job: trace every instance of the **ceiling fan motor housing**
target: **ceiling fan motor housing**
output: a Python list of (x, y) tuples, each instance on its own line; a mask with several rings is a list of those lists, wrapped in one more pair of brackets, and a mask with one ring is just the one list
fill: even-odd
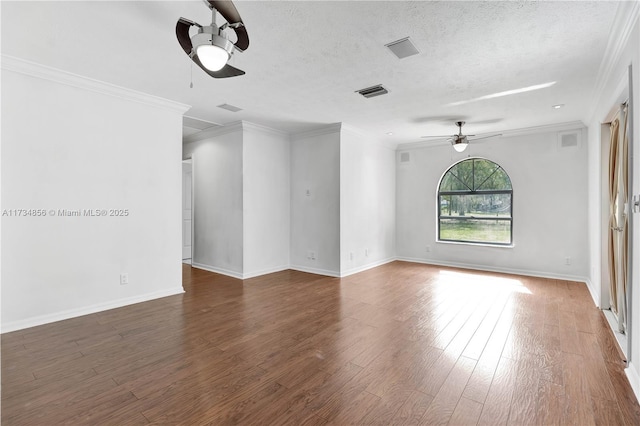
[(219, 29), (215, 26), (203, 26), (198, 29), (198, 33), (194, 35), (191, 39), (193, 47), (192, 52), (193, 56), (196, 52), (198, 47), (204, 45), (211, 45), (219, 47), (226, 51), (230, 57), (233, 53), (234, 45), (228, 39), (221, 35)]

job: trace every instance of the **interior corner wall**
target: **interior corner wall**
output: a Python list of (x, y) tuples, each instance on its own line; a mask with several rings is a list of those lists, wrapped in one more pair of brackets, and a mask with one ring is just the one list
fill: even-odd
[[(164, 108), (120, 95), (127, 89), (118, 89), (118, 96), (107, 94), (108, 90), (88, 90), (80, 83), (72, 85), (3, 69), (2, 82), (2, 332), (10, 331), (182, 292), (181, 261), (181, 187), (181, 133), (183, 108)], [(120, 273), (128, 273), (128, 285), (120, 285)], [(33, 209), (31, 216), (17, 211)], [(92, 89), (99, 84), (91, 80)]]
[(311, 134), (293, 135), (291, 143), (291, 222), (290, 264), (292, 269), (332, 276), (340, 276), (340, 127), (331, 127), (325, 132)]
[(246, 278), (282, 270), (289, 268), (290, 219), (290, 144), (288, 134), (260, 128), (246, 124), (243, 136), (243, 220), (244, 251), (243, 277)]
[(384, 146), (380, 143), (343, 126), (341, 134), (340, 149), (340, 263), (341, 277), (385, 263), (395, 259), (395, 222), (396, 177), (395, 164), (395, 150)]
[(243, 277), (244, 266), (243, 261), (243, 132), (241, 126), (237, 126), (219, 134), (214, 133), (205, 138), (185, 145), (183, 152), (184, 158), (192, 158), (193, 176), (193, 220), (194, 226), (192, 266), (239, 278)]
[[(471, 145), (464, 153), (457, 153), (448, 145), (400, 150), (410, 153), (411, 161), (397, 166), (397, 258), (421, 262), (533, 275), (585, 280), (588, 274), (587, 225), (587, 161), (585, 144), (578, 148), (559, 148), (557, 131), (534, 134), (498, 138)], [(436, 196), (441, 176), (451, 165), (469, 156), (486, 158), (502, 166), (511, 178), (513, 187), (513, 247), (503, 247), (437, 242), (437, 207)], [(566, 258), (570, 258), (570, 265), (566, 264)]]

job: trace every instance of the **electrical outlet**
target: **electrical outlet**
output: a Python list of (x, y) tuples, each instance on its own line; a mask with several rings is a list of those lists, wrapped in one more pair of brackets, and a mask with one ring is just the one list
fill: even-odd
[(120, 276), (120, 285), (125, 285), (129, 284), (129, 278), (128, 273), (121, 273)]
[(431, 252), (431, 246), (429, 245), (426, 246), (426, 251), (427, 253)]
[(354, 253), (352, 252), (350, 252), (349, 255), (350, 260), (353, 261), (354, 257)]
[(368, 257), (370, 252), (368, 248), (366, 248), (365, 251), (365, 257)]
[(317, 256), (316, 252), (311, 250), (309, 250), (307, 256), (308, 259), (311, 260), (316, 260)]
[(571, 257), (566, 257), (565, 260), (565, 265), (570, 265), (572, 264), (572, 260)]

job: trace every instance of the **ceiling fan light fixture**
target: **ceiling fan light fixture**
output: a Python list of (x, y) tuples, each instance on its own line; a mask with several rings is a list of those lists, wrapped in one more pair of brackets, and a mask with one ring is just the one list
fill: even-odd
[(228, 40), (220, 35), (204, 32), (200, 32), (192, 37), (192, 42), (194, 49), (196, 55), (204, 67), (211, 71), (217, 71), (223, 68), (227, 63), (230, 58), (233, 51), (233, 44)]
[(468, 145), (468, 141), (466, 139), (464, 140), (452, 141), (453, 149), (460, 153), (466, 150), (466, 149)]

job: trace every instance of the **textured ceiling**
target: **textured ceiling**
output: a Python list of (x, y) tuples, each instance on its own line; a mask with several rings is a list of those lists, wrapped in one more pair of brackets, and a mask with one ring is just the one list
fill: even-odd
[[(453, 121), (463, 119), (469, 123), (464, 129), (470, 133), (495, 132), (585, 119), (617, 6), (616, 2), (550, 2), (310, 1), (235, 1), (247, 28), (251, 43), (248, 50), (235, 56), (231, 64), (247, 72), (246, 76), (214, 80), (192, 64), (175, 39), (175, 23), (180, 16), (205, 24), (209, 21), (209, 11), (200, 0), (191, 1), (95, 2), (2, 2), (2, 53), (191, 105), (189, 116), (219, 125), (243, 119), (293, 133), (340, 121), (396, 143), (415, 142), (424, 134), (450, 134), (456, 131)], [(384, 45), (408, 36), (421, 53), (399, 60)], [(553, 86), (536, 91), (452, 105), (491, 94), (556, 81)], [(382, 83), (390, 93), (367, 100), (354, 91)], [(224, 102), (243, 109), (235, 113), (216, 107)], [(566, 104), (561, 110), (552, 109), (553, 104)], [(189, 87), (192, 72), (194, 88)]]

